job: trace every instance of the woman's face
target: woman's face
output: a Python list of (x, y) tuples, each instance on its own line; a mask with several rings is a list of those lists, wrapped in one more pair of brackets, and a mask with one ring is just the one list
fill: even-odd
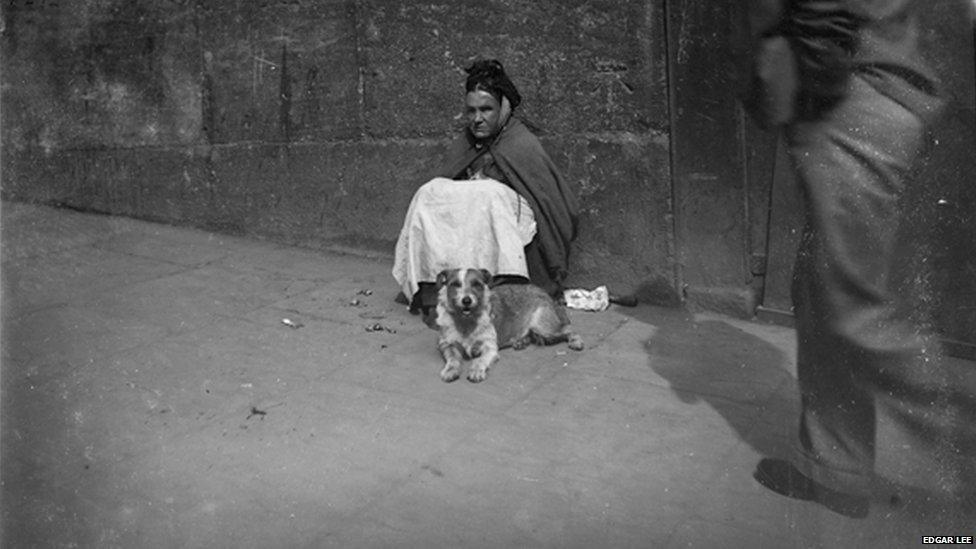
[(466, 94), (465, 109), (470, 131), (476, 139), (484, 139), (492, 137), (499, 132), (504, 122), (501, 112), (502, 108), (499, 102), (490, 93), (480, 90), (474, 90)]

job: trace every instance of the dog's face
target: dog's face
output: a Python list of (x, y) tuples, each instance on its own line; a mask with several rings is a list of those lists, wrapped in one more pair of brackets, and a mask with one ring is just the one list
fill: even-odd
[(484, 269), (450, 269), (441, 272), (438, 276), (436, 281), (439, 289), (439, 294), (448, 312), (469, 316), (481, 310), (489, 296), (488, 285), (491, 279), (491, 273)]

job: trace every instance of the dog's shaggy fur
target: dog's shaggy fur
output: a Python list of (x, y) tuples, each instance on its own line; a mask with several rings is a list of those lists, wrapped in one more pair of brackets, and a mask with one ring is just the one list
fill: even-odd
[(437, 277), (438, 299), (436, 324), (439, 330), (438, 348), (446, 362), (439, 375), (445, 383), (459, 379), (462, 360), (470, 360), (467, 378), (471, 382), (485, 381), (489, 369), (498, 358), (498, 349), (508, 347), (523, 349), (532, 343), (547, 345), (566, 341), (572, 350), (583, 350), (582, 339), (570, 330), (570, 322), (564, 310), (542, 288), (529, 284), (508, 284), (490, 288), (491, 274), (483, 269), (452, 269), (441, 272)]

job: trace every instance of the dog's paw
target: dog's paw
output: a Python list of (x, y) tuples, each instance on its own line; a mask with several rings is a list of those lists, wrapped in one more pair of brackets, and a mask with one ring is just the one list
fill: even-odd
[(440, 375), (441, 380), (445, 382), (452, 382), (456, 380), (460, 377), (460, 373), (459, 368), (456, 364), (448, 364), (441, 370)]
[(576, 351), (580, 351), (584, 349), (584, 344), (582, 338), (576, 334), (571, 334), (568, 339), (568, 347), (572, 350)]
[(467, 378), (470, 382), (477, 383), (484, 381), (487, 377), (488, 373), (486, 369), (473, 368), (468, 374)]

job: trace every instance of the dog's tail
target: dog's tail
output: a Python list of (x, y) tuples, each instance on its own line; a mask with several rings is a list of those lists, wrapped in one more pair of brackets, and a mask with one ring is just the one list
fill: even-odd
[(562, 327), (563, 335), (571, 350), (582, 350), (584, 346), (582, 339), (579, 335), (572, 331), (570, 327), (571, 322), (564, 306), (556, 305), (554, 309)]

